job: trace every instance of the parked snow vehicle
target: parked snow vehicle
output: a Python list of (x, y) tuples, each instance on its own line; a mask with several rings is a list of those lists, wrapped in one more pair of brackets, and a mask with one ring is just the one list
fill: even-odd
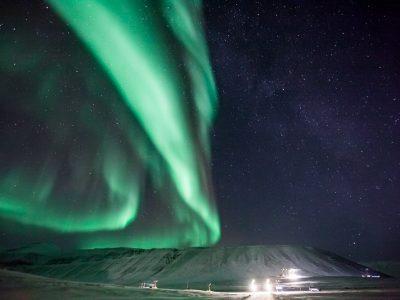
[(157, 289), (157, 282), (159, 281), (155, 280), (151, 282), (145, 282), (141, 283), (140, 288), (144, 288)]

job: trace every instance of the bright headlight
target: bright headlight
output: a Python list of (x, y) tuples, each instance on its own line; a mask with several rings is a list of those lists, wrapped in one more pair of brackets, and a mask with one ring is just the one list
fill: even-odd
[(249, 286), (249, 290), (252, 292), (256, 292), (257, 290), (257, 286), (255, 280), (256, 279), (253, 279), (250, 284)]

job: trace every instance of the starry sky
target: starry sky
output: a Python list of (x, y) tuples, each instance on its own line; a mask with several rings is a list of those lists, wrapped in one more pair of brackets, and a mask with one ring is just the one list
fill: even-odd
[(219, 115), (212, 133), (213, 175), (222, 223), (222, 244), (257, 244), (262, 243), (303, 244), (326, 248), (353, 259), (400, 259), (400, 51), (400, 6), (392, 1), (205, 1), (205, 17), (210, 50), (220, 96)]
[[(201, 246), (216, 243), (220, 245), (274, 244), (299, 244), (323, 248), (355, 260), (400, 260), (400, 7), (395, 1), (203, 1), (204, 36), (197, 7), (174, 1), (121, 1), (122, 5), (109, 5), (106, 10), (114, 23), (76, 22), (75, 16), (95, 20), (100, 7), (66, 6), (50, 1), (2, 1), (0, 9), (0, 73), (3, 79), (0, 83), (0, 247), (11, 247), (33, 242), (51, 242), (68, 247), (147, 247)], [(131, 99), (157, 91), (145, 101), (168, 95), (170, 115), (158, 114), (160, 105), (139, 106), (145, 102)], [(121, 34), (126, 53), (117, 52), (122, 48), (97, 38), (91, 32), (102, 32), (105, 37), (110, 28)], [(129, 62), (137, 56), (141, 59), (131, 66), (136, 73), (132, 81), (124, 82), (123, 70), (112, 68), (124, 57)], [(108, 56), (102, 49), (111, 45), (119, 55)], [(86, 0), (92, 3), (112, 3), (100, 0)], [(129, 34), (136, 28), (142, 28), (139, 34)], [(152, 87), (148, 82), (161, 82)], [(145, 63), (155, 61), (151, 68)]]

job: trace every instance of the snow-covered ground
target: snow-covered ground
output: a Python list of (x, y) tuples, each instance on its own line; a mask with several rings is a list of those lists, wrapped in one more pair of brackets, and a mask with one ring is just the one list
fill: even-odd
[[(199, 299), (267, 299), (269, 300), (278, 299), (352, 299), (356, 300), (367, 299), (400, 299), (400, 288), (379, 287), (358, 289), (354, 288), (346, 289), (338, 288), (314, 293), (310, 292), (289, 292), (276, 294), (241, 292), (212, 292), (196, 290), (162, 289), (155, 290), (109, 284), (76, 282), (62, 280), (42, 277), (40, 276), (5, 270), (0, 270), (0, 298), (3, 299), (190, 299), (194, 298)], [(331, 283), (331, 287), (346, 285), (348, 278), (344, 277), (340, 278), (335, 278)]]
[(109, 284), (90, 283), (66, 281), (38, 276), (19, 272), (4, 270), (0, 270), (0, 299), (74, 299), (78, 298), (85, 299), (174, 299), (190, 299), (194, 297), (206, 299), (211, 298), (208, 292), (200, 291), (191, 291), (167, 290), (159, 289), (155, 290), (149, 289), (142, 289), (134, 287), (120, 286)]

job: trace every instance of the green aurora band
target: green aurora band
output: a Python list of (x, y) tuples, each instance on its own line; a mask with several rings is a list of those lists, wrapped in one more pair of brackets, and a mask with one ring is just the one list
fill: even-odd
[[(0, 184), (0, 226), (27, 236), (33, 226), (38, 235), (66, 239), (76, 246), (84, 248), (125, 246), (146, 248), (161, 247), (203, 246), (216, 243), (220, 237), (220, 226), (211, 186), (209, 164), (210, 158), (209, 133), (216, 111), (217, 97), (202, 26), (201, 2), (194, 0), (145, 0), (47, 0), (59, 18), (54, 17), (63, 37), (55, 42), (50, 39), (36, 40), (28, 27), (19, 31), (16, 43), (2, 42), (0, 64), (2, 78), (7, 78), (1, 85), (2, 108), (25, 120), (22, 125), (17, 122), (10, 133), (10, 121), (2, 123), (2, 136), (1, 157), (3, 161)], [(17, 82), (24, 82), (25, 89), (21, 89)], [(5, 41), (16, 36), (3, 36)]]

